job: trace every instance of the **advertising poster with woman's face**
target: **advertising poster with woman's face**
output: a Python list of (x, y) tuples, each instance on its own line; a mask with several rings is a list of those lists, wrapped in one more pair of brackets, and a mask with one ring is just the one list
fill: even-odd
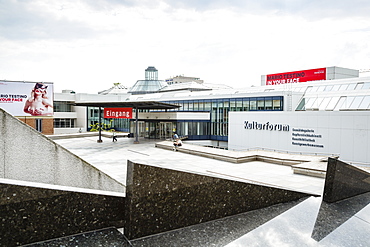
[(53, 116), (53, 83), (41, 83), (37, 82), (33, 83), (29, 82), (16, 82), (0, 81), (0, 107), (15, 116)]

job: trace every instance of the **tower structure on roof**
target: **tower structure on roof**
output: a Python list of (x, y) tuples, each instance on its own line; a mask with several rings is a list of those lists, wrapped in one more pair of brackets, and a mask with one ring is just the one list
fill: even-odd
[(139, 80), (130, 88), (129, 93), (134, 94), (142, 94), (155, 93), (167, 85), (165, 81), (161, 80), (158, 80), (158, 70), (153, 66), (149, 66), (145, 71), (145, 80)]
[(149, 66), (145, 71), (145, 80), (158, 80), (158, 70), (153, 66)]

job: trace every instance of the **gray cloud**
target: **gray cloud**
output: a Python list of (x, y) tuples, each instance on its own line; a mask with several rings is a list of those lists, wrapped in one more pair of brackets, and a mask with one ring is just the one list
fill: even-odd
[[(27, 1), (0, 1), (0, 37), (11, 40), (26, 39), (68, 39), (85, 38), (93, 35), (92, 30), (86, 24), (68, 20), (69, 19), (58, 19), (50, 13), (46, 12), (41, 9), (32, 9), (27, 3)], [(62, 12), (62, 5), (61, 10)]]
[(160, 2), (164, 2), (173, 8), (194, 9), (198, 11), (202, 11), (225, 8), (230, 8), (247, 13), (268, 14), (272, 12), (293, 15), (299, 15), (303, 17), (310, 18), (340, 17), (349, 16), (367, 16), (370, 9), (370, 2), (367, 0), (286, 0), (262, 0), (258, 1), (252, 0), (171, 0), (82, 0), (87, 4), (93, 8), (103, 10), (111, 10), (118, 6), (135, 7), (140, 6), (153, 7), (158, 6)]
[(114, 10), (115, 7), (120, 6), (132, 7), (140, 5), (140, 1), (136, 0), (82, 0), (91, 7), (97, 10)]
[(290, 0), (263, 0), (259, 1), (251, 0), (204, 0), (200, 1), (196, 0), (163, 0), (168, 4), (174, 7), (185, 8), (190, 8), (202, 11), (209, 9), (226, 8), (232, 8), (246, 13), (257, 14), (268, 14), (272, 12), (278, 14), (297, 15), (309, 19), (336, 18), (349, 17), (351, 16), (355, 17), (362, 16), (367, 17), (370, 10), (370, 2), (367, 0)]
[[(261, 15), (291, 15), (305, 18), (311, 20), (317, 20), (325, 18), (367, 17), (370, 10), (370, 2), (367, 0), (329, 0), (325, 1), (319, 0), (263, 0), (259, 1), (251, 0), (151, 0), (81, 0), (85, 4), (96, 11), (108, 11), (113, 12), (118, 6), (133, 7), (138, 7), (145, 6), (150, 8), (154, 8), (159, 5), (160, 1), (165, 1), (171, 8), (175, 8), (193, 9), (200, 12), (208, 10), (217, 9), (228, 8), (241, 13), (245, 13)], [(66, 39), (70, 40), (94, 37), (98, 33), (89, 24), (70, 20), (66, 18), (59, 19), (42, 9), (34, 9), (29, 6), (35, 7), (28, 1), (20, 0), (16, 1), (6, 0), (0, 0), (0, 37), (13, 40), (22, 39), (57, 39), (61, 40)], [(60, 12), (65, 7), (61, 1), (60, 6)], [(99, 30), (99, 32), (104, 32), (104, 30)]]
[(227, 8), (232, 9), (235, 11), (249, 14), (266, 15), (272, 14), (291, 15), (311, 20), (318, 20), (326, 18), (362, 17), (367, 17), (370, 10), (370, 2), (367, 0), (287, 0), (261, 0), (259, 1), (251, 0), (169, 0), (86, 0), (84, 1), (94, 8), (101, 9), (111, 9), (119, 5), (123, 5), (129, 7), (139, 6), (154, 7), (158, 5), (162, 1), (166, 3), (173, 8), (193, 9), (200, 12), (208, 10)]

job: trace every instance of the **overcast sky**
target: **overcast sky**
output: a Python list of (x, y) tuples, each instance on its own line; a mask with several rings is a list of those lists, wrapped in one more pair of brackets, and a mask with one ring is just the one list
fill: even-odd
[(72, 89), (79, 93), (95, 93), (109, 88), (118, 82), (128, 87), (145, 77), (145, 69), (149, 66), (155, 66), (159, 72), (159, 79), (163, 80), (172, 76), (181, 75), (199, 77), (207, 83), (226, 84), (236, 88), (260, 85), (261, 75), (324, 67), (337, 66), (355, 69), (370, 69), (370, 1), (366, 0), (215, 0), (77, 0), (65, 1), (33, 0), (0, 0), (0, 79), (54, 82), (55, 92), (60, 92), (64, 89)]

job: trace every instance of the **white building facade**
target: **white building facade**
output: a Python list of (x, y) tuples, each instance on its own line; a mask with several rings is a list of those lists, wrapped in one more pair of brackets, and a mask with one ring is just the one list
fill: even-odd
[(229, 137), (228, 148), (234, 150), (261, 149), (282, 151), (285, 152), (309, 154), (326, 154), (339, 157), (346, 162), (358, 164), (370, 164), (370, 111), (296, 111), (292, 112), (276, 112), (267, 114), (259, 112), (230, 112)]
[[(160, 139), (169, 138), (175, 131), (179, 134), (188, 136), (188, 140), (209, 141), (230, 149), (243, 150), (254, 148), (263, 148), (290, 152), (313, 153), (321, 153), (338, 155), (347, 162), (362, 163), (370, 163), (369, 151), (370, 93), (370, 77), (358, 77), (358, 71), (335, 67), (327, 67), (323, 76), (321, 69), (294, 72), (282, 73), (287, 79), (294, 79), (292, 73), (299, 76), (318, 73), (320, 80), (304, 81), (288, 81), (293, 83), (279, 83), (268, 85), (238, 89), (221, 89), (193, 90), (184, 83), (180, 83), (187, 87), (177, 90), (140, 94), (131, 94), (124, 90), (120, 94), (119, 90), (111, 90), (111, 94), (79, 94), (66, 91), (55, 95), (55, 105), (62, 104), (70, 104), (69, 112), (65, 112), (55, 109), (54, 117), (56, 134), (91, 130), (91, 126), (99, 121), (101, 117), (97, 108), (91, 107), (75, 107), (72, 103), (90, 102), (155, 101), (177, 105), (179, 109), (169, 110), (150, 110), (140, 111), (138, 117), (139, 136), (146, 138)], [(134, 132), (135, 122), (131, 120), (118, 120), (103, 119), (104, 123), (111, 123), (111, 127), (119, 131)], [(69, 127), (60, 125), (64, 121), (70, 123)]]

